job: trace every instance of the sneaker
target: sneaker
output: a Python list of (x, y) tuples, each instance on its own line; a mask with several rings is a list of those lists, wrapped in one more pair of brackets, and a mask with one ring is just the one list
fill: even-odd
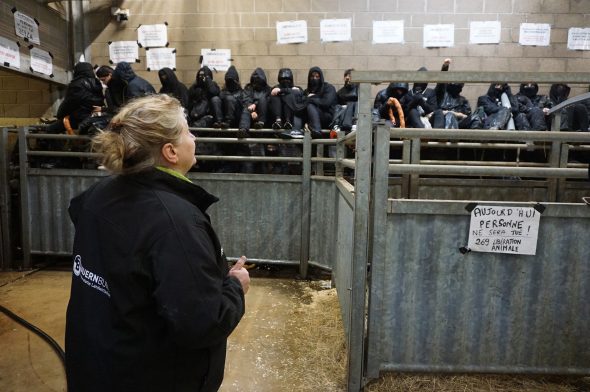
[(264, 122), (260, 121), (258, 121), (254, 123), (254, 128), (256, 129), (260, 129), (264, 128)]
[(283, 124), (283, 128), (287, 130), (291, 130), (293, 127), (293, 125), (288, 121), (287, 121)]
[(240, 128), (237, 132), (237, 138), (247, 138), (249, 136), (249, 132), (248, 130), (244, 128)]
[(224, 121), (220, 123), (220, 127), (223, 129), (228, 129), (230, 126), (229, 122)]
[(288, 132), (282, 132), (280, 135), (281, 138), (290, 139), (303, 139), (304, 137), (304, 135), (302, 131), (300, 130), (292, 130)]
[(282, 129), (281, 119), (277, 119), (272, 125), (272, 129), (274, 130), (278, 130)]

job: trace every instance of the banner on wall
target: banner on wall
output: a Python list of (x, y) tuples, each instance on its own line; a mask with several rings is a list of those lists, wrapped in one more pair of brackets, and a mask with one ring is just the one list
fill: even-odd
[(24, 38), (25, 41), (34, 43), (38, 45), (40, 44), (39, 31), (38, 24), (37, 20), (25, 14), (13, 9), (14, 18), (15, 24), (15, 31), (17, 36)]
[(40, 73), (45, 75), (52, 76), (53, 72), (52, 56), (50, 52), (34, 47), (30, 49), (30, 67), (32, 71)]
[(168, 45), (167, 30), (167, 24), (155, 24), (153, 25), (140, 25), (138, 29), (138, 39), (137, 43), (142, 47), (164, 47)]
[(570, 28), (568, 31), (568, 39), (567, 48), (571, 50), (590, 50), (590, 28)]
[(176, 71), (176, 49), (172, 48), (147, 48), (146, 51), (146, 55), (147, 71), (154, 71), (159, 70), (166, 67)]
[(475, 21), (470, 23), (470, 44), (496, 44), (500, 43), (501, 35), (501, 22), (497, 21)]
[(519, 44), (529, 46), (549, 46), (550, 42), (550, 36), (551, 28), (550, 24), (521, 23), (520, 27)]
[(201, 53), (202, 61), (201, 65), (209, 67), (212, 70), (224, 72), (227, 71), (231, 64), (231, 49), (201, 49)]
[(424, 25), (423, 32), (423, 45), (425, 48), (438, 47), (450, 47), (454, 46), (454, 24), (438, 24), (436, 25)]
[(3, 37), (0, 37), (0, 61), (4, 66), (13, 68), (20, 69), (20, 56), (19, 47), (18, 43), (7, 39)]
[(373, 44), (394, 43), (404, 43), (404, 20), (389, 20), (387, 21), (373, 21)]
[(320, 42), (333, 42), (350, 41), (352, 40), (351, 31), (351, 19), (325, 19), (320, 21)]
[(109, 59), (112, 64), (116, 64), (120, 62), (125, 62), (132, 63), (139, 62), (139, 49), (136, 41), (116, 41), (114, 42), (109, 42)]
[(276, 22), (277, 42), (279, 44), (306, 43), (308, 41), (307, 24), (306, 20), (297, 20), (299, 21), (294, 21)]

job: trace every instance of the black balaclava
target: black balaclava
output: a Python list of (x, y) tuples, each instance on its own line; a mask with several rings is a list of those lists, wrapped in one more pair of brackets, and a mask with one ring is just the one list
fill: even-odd
[(293, 74), (290, 68), (283, 68), (279, 70), (278, 77), (278, 81), (281, 88), (292, 88), (294, 84), (293, 78)]
[(520, 91), (519, 89), (520, 94), (521, 94), (531, 99), (532, 99), (537, 95), (538, 91), (538, 85), (535, 83), (530, 82), (528, 83), (522, 83), (520, 86)]
[(226, 73), (224, 78), (225, 80), (225, 85), (227, 90), (232, 92), (240, 90), (241, 88), (238, 71), (235, 67), (236, 66), (231, 65)]
[(462, 91), (464, 84), (462, 83), (449, 83), (448, 85), (447, 83), (446, 91), (453, 97), (458, 97)]
[[(428, 83), (414, 83), (412, 89), (413, 93), (418, 94), (422, 93), (426, 90)], [(427, 71), (427, 68), (425, 67), (421, 67), (417, 70), (420, 72), (424, 72)]]

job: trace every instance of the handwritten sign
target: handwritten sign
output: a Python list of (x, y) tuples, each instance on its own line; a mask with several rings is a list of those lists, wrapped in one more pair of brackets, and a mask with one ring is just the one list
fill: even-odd
[(404, 20), (391, 20), (389, 21), (373, 21), (373, 44), (390, 43), (404, 43)]
[(520, 28), (519, 44), (523, 45), (534, 46), (549, 46), (550, 42), (550, 36), (551, 28), (550, 24), (521, 23)]
[(279, 44), (306, 43), (308, 39), (307, 26), (307, 22), (304, 20), (297, 20), (299, 21), (294, 21), (276, 22), (277, 42)]
[(163, 24), (155, 24), (153, 25), (141, 25), (138, 29), (138, 43), (143, 47), (162, 47), (166, 46), (168, 42), (167, 33), (167, 25)]
[(37, 23), (34, 18), (31, 17), (18, 11), (14, 12), (15, 29), (16, 35), (23, 38), (27, 41), (33, 42), (38, 45), (40, 44), (39, 31)]
[(30, 66), (33, 71), (49, 76), (53, 74), (53, 70), (52, 59), (51, 55), (46, 51), (35, 47), (30, 49)]
[(201, 49), (201, 55), (203, 59), (202, 66), (206, 66), (213, 70), (224, 72), (228, 70), (228, 69), (231, 64), (231, 49)]
[(147, 68), (152, 71), (161, 69), (166, 67), (172, 69), (172, 70), (176, 69), (176, 50), (172, 48), (153, 48), (146, 51), (146, 56)]
[(115, 64), (122, 62), (134, 63), (139, 57), (139, 49), (136, 41), (116, 41), (109, 44), (109, 57), (111, 61)]
[(7, 39), (3, 37), (0, 37), (0, 63), (20, 70), (20, 55), (19, 48), (16, 42)]
[(571, 50), (590, 50), (590, 28), (570, 28), (568, 31), (568, 39), (567, 48)]
[(454, 46), (454, 24), (439, 24), (437, 25), (424, 25), (423, 32), (423, 45), (425, 48), (430, 47), (450, 47)]
[(320, 21), (320, 40), (323, 42), (330, 42), (349, 41), (352, 39), (351, 34), (351, 19), (325, 19)]
[(471, 213), (468, 246), (471, 251), (514, 254), (535, 255), (537, 243), (540, 217), (540, 213), (531, 207), (476, 206)]
[(474, 21), (470, 23), (470, 44), (496, 44), (500, 42), (501, 30), (501, 22), (497, 21)]

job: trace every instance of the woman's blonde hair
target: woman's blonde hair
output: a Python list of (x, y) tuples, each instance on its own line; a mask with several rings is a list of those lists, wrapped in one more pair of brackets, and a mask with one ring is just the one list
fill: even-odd
[(100, 162), (108, 170), (117, 174), (129, 174), (138, 172), (159, 164), (160, 149), (164, 144), (178, 141), (183, 130), (184, 116), (182, 107), (178, 100), (164, 94), (157, 94), (134, 99), (124, 106), (111, 121), (105, 130), (96, 135), (92, 140), (92, 150), (101, 154)]

